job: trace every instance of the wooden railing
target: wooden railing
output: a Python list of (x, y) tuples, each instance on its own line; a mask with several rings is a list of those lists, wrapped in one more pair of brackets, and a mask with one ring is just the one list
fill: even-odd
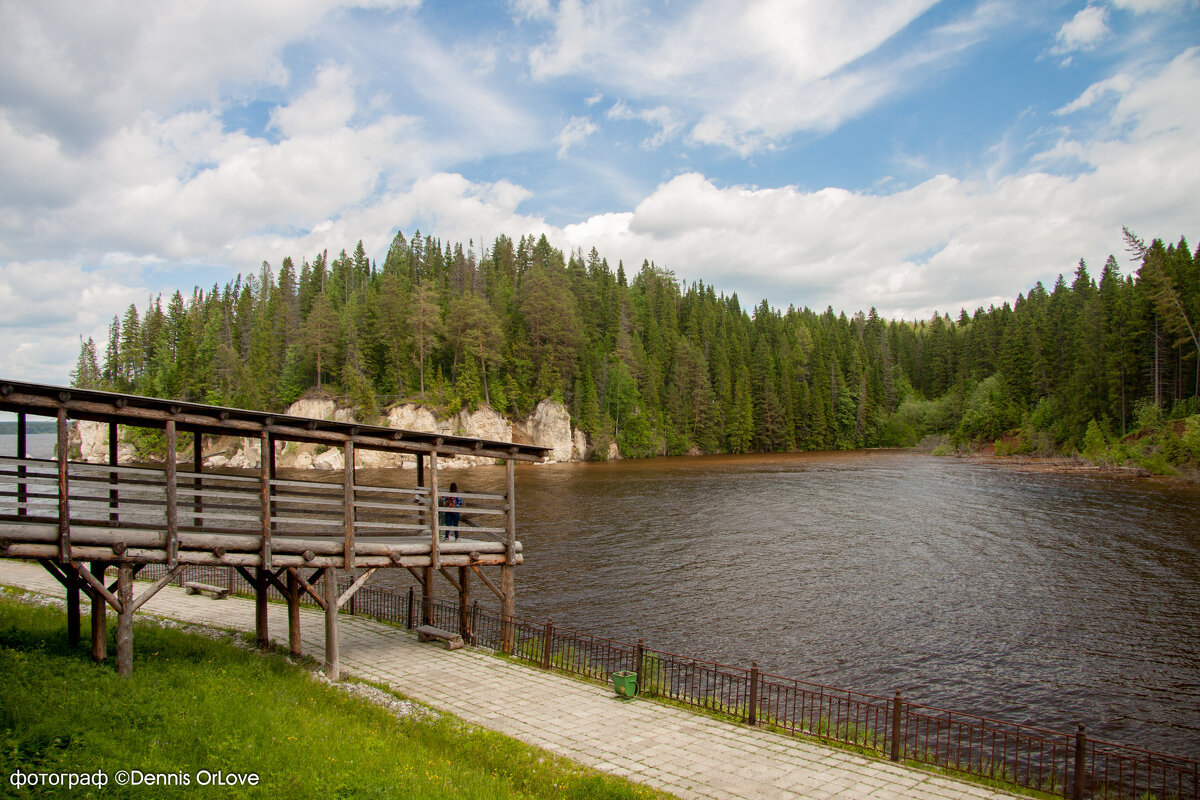
[[(58, 460), (0, 457), (0, 522), (8, 523), (4, 539), (19, 541), (60, 542), (95, 545), (119, 537), (127, 548), (208, 549), (223, 558), (234, 552), (294, 553), (328, 557), (341, 554), (347, 567), (358, 556), (431, 554), (432, 534), (469, 539), (482, 552), (505, 552), (512, 537), (508, 498), (505, 494), (474, 492), (439, 493), (430, 487), (402, 488), (355, 483), (328, 483), (232, 474), (204, 473), (150, 467), (101, 465), (69, 462), (63, 475)], [(57, 525), (58, 534), (48, 536), (44, 530), (22, 532), (11, 523)], [(460, 515), (458, 525), (446, 525), (448, 511)], [(462, 505), (452, 508), (436, 506), (451, 497)], [(447, 544), (438, 551), (463, 549)]]

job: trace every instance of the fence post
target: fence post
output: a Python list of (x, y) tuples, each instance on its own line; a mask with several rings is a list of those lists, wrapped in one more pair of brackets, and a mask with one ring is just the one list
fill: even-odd
[(644, 643), (642, 638), (639, 638), (636, 646), (634, 660), (634, 670), (637, 675), (637, 681), (643, 692), (647, 690), (646, 681), (643, 675), (644, 663)]
[(1083, 800), (1085, 783), (1086, 734), (1084, 725), (1080, 723), (1077, 730), (1075, 741), (1074, 765), (1075, 769), (1072, 792), (1072, 800)]
[(894, 762), (899, 762), (901, 753), (901, 737), (902, 703), (901, 692), (897, 690), (893, 701), (891, 727), (891, 737), (890, 760)]
[(477, 643), (478, 635), (478, 624), (479, 600), (472, 601), (471, 614), (471, 644), (474, 645)]
[(747, 723), (752, 726), (756, 725), (758, 712), (759, 672), (757, 662), (753, 660), (750, 672), (749, 681), (749, 705)]
[(553, 623), (552, 619), (548, 619), (544, 631), (544, 639), (541, 665), (543, 669), (549, 669), (551, 661), (552, 644), (553, 636)]
[(410, 631), (413, 627), (414, 589), (411, 585), (408, 591), (406, 617), (406, 626)]

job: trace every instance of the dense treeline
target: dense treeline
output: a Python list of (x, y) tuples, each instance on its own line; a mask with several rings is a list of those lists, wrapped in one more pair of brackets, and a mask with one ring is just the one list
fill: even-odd
[(1108, 447), (1137, 426), (1199, 413), (1200, 252), (1156, 240), (1148, 246), (1127, 233), (1137, 269), (1125, 276), (1111, 255), (1096, 281), (1081, 260), (1069, 284), (1062, 276), (1049, 291), (1040, 283), (1010, 304), (915, 322), (882, 320), (874, 311), (852, 315), (798, 308), (748, 307), (700, 282), (684, 286), (671, 272), (646, 262), (630, 277), (595, 251), (564, 254), (543, 238), (501, 236), (477, 258), (473, 243), (452, 245), (417, 233), (409, 241), (398, 232), (381, 266), (367, 258), (362, 245), (331, 260), (325, 252), (297, 268), (291, 259), (220, 287), (154, 299), (142, 313), (134, 306), (111, 324), (102, 357), (93, 341), (84, 343), (73, 379), (80, 385), (258, 409), (280, 410), (312, 388), (349, 397), (367, 420), (394, 399), (420, 399), (447, 411), (484, 402), (511, 416), (527, 415), (542, 397), (560, 397), (600, 454), (614, 441), (625, 456), (694, 452), (750, 452), (914, 444), (928, 434), (944, 433), (958, 446), (998, 438), (1017, 449)]

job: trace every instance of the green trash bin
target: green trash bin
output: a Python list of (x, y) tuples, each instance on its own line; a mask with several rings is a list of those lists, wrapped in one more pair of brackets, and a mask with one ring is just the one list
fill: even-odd
[(638, 692), (638, 676), (636, 672), (627, 670), (613, 672), (611, 678), (615, 692), (624, 699), (631, 699), (635, 698)]

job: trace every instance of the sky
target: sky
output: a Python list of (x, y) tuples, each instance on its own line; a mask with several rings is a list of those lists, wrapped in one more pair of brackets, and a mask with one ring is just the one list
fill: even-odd
[(1121, 244), (1123, 225), (1148, 239), (1200, 241), (1200, 7), (1197, 0), (700, 0), (691, 3), (606, 0), (423, 3), (418, 0), (110, 0), (0, 0), (0, 378), (67, 384), (84, 337), (103, 344), (108, 324), (130, 305), (227, 282), (290, 256), (297, 264), (362, 243), (380, 264), (396, 231), (485, 246), (498, 236), (545, 235), (562, 251), (593, 249), (631, 274), (646, 260), (753, 305), (878, 312), (885, 318), (910, 320), (1001, 304), (1086, 262), (1095, 277), (1111, 253), (1126, 273), (1136, 268)]

